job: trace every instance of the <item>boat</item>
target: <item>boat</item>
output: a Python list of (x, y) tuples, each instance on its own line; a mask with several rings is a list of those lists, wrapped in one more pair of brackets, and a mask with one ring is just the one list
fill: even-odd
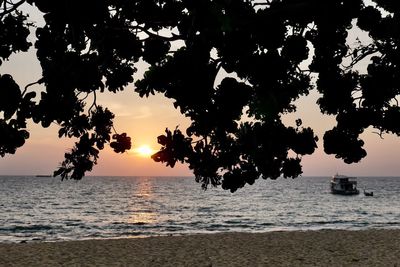
[(364, 188), (364, 195), (367, 196), (373, 196), (373, 191), (368, 192), (367, 190), (366, 192)]
[(343, 175), (342, 175), (337, 174), (332, 177), (331, 184), (331, 193), (335, 194), (346, 195), (355, 195), (359, 194), (359, 190), (357, 188), (357, 178), (355, 177), (350, 177)]

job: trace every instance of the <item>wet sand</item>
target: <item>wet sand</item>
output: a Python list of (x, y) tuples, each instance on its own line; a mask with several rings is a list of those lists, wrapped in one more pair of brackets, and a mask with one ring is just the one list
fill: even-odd
[(14, 244), (0, 244), (0, 266), (396, 266), (400, 266), (400, 230), (365, 230), (359, 231), (323, 230), (321, 231), (252, 233), (231, 233), (152, 237), (145, 238), (95, 240)]

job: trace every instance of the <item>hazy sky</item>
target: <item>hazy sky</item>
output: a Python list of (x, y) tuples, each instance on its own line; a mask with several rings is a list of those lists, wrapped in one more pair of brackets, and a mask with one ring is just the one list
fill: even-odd
[[(115, 94), (105, 93), (98, 98), (98, 103), (110, 108), (116, 114), (115, 127), (118, 132), (128, 132), (133, 140), (133, 150), (123, 154), (116, 154), (107, 148), (101, 152), (99, 163), (89, 175), (118, 175), (141, 176), (172, 176), (181, 175), (188, 176), (192, 174), (186, 166), (178, 165), (172, 169), (135, 153), (134, 149), (146, 144), (155, 150), (161, 147), (156, 142), (156, 137), (164, 132), (166, 127), (173, 129), (179, 124), (184, 130), (189, 123), (172, 105), (172, 101), (160, 95), (142, 99), (134, 92), (133, 84), (127, 87), (124, 92)], [(318, 144), (319, 148), (314, 155), (303, 157), (303, 176), (329, 176), (337, 172), (350, 175), (367, 176), (396, 176), (400, 174), (400, 166), (397, 153), (400, 147), (400, 139), (392, 135), (384, 135), (384, 139), (373, 133), (373, 129), (367, 129), (362, 136), (365, 142), (365, 148), (368, 154), (361, 163), (350, 165), (345, 164), (333, 156), (324, 155), (322, 140), (324, 131), (332, 128), (335, 122), (334, 118), (320, 114), (318, 107), (315, 103), (319, 95), (314, 91), (307, 97), (300, 99), (297, 114), (288, 116), (285, 120), (292, 124), (296, 118), (301, 117), (305, 126), (311, 126), (316, 132), (320, 140)], [(58, 127), (54, 125), (47, 129), (43, 129), (39, 126), (32, 123), (29, 127), (31, 135), (25, 146), (19, 149), (15, 155), (8, 155), (4, 158), (0, 158), (0, 175), (51, 174), (63, 159), (64, 153), (73, 146), (74, 140), (57, 138)], [(26, 53), (14, 55), (0, 67), (0, 74), (11, 73), (21, 87), (36, 80), (41, 77), (41, 70), (33, 49)], [(145, 66), (138, 65), (139, 75), (144, 72)], [(42, 90), (39, 85), (33, 90)], [(30, 42), (34, 42), (33, 35)], [(38, 19), (34, 15), (33, 20)]]

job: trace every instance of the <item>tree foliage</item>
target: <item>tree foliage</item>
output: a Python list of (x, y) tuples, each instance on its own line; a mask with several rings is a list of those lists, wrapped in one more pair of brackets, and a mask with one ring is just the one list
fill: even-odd
[[(350, 163), (358, 162), (366, 155), (360, 135), (367, 127), (374, 127), (381, 133), (400, 134), (400, 109), (397, 102), (400, 86), (400, 2), (390, 0), (374, 0), (371, 5), (359, 0), (268, 0), (262, 1), (238, 0), (58, 0), (0, 0), (0, 64), (14, 53), (24, 52), (34, 45), (42, 69), (42, 77), (36, 82), (45, 86), (39, 96), (28, 89), (33, 83), (22, 89), (9, 74), (0, 74), (0, 155), (12, 154), (30, 137), (26, 128), (28, 119), (47, 127), (53, 123), (59, 124), (59, 136), (76, 137), (78, 141), (55, 173), (65, 178), (79, 179), (96, 164), (101, 149), (108, 143), (118, 154), (131, 148), (131, 139), (125, 134), (113, 133), (113, 112), (96, 104), (96, 93), (107, 91), (117, 93), (133, 82), (137, 93), (143, 98), (158, 93), (174, 100), (174, 106), (193, 123), (184, 131), (166, 129), (165, 134), (157, 137), (162, 149), (151, 157), (173, 168), (177, 161), (188, 164), (203, 187), (218, 185), (233, 192), (246, 184), (252, 184), (259, 178), (296, 177), (302, 173), (301, 157), (315, 152), (317, 138), (311, 128), (303, 126), (299, 118), (295, 127), (282, 124), (282, 115), (296, 111), (295, 100), (315, 88), (321, 93), (318, 103), (322, 113), (336, 115), (337, 125), (323, 136), (325, 152)], [(42, 12), (45, 22), (43, 26), (35, 26), (21, 10), (21, 5), (33, 5)], [(367, 32), (371, 40), (348, 44), (348, 34), (355, 27)], [(134, 81), (135, 66), (141, 59), (151, 65), (142, 79)], [(358, 73), (356, 66), (362, 60), (369, 62), (366, 73)], [(37, 37), (33, 44), (28, 41), (29, 31), (34, 31)], [(218, 83), (216, 77), (224, 72), (229, 74)], [(87, 103), (88, 95), (94, 99), (93, 103)]]

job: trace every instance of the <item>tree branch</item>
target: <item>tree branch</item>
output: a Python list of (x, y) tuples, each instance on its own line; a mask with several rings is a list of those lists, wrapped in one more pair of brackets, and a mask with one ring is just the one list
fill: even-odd
[[(1, 14), (0, 12), (0, 17), (4, 17), (2, 16), (12, 13), (14, 11), (20, 6), (24, 3), (25, 3), (25, 0), (22, 0), (16, 3), (14, 3), (6, 1), (2, 2), (4, 3), (4, 9), (3, 7), (4, 11)], [(7, 8), (7, 4), (13, 5), (12, 6), (12, 7), (8, 9)]]
[(183, 39), (181, 38), (183, 37), (174, 33), (170, 33), (173, 35), (170, 37), (162, 36), (158, 34), (152, 32), (145, 28), (138, 25), (134, 26), (129, 26), (130, 29), (136, 30), (140, 30), (144, 32), (146, 34), (151, 37), (163, 39), (169, 41), (175, 41)]
[[(374, 44), (369, 44), (368, 46), (362, 47), (363, 48), (353, 50), (353, 51), (346, 56), (347, 57), (352, 57), (352, 62), (347, 66), (343, 66), (345, 70), (349, 70), (362, 60), (368, 56), (373, 54), (377, 52), (379, 52), (379, 48)], [(357, 53), (361, 52), (361, 54), (359, 54)], [(357, 54), (355, 57), (354, 54)]]

